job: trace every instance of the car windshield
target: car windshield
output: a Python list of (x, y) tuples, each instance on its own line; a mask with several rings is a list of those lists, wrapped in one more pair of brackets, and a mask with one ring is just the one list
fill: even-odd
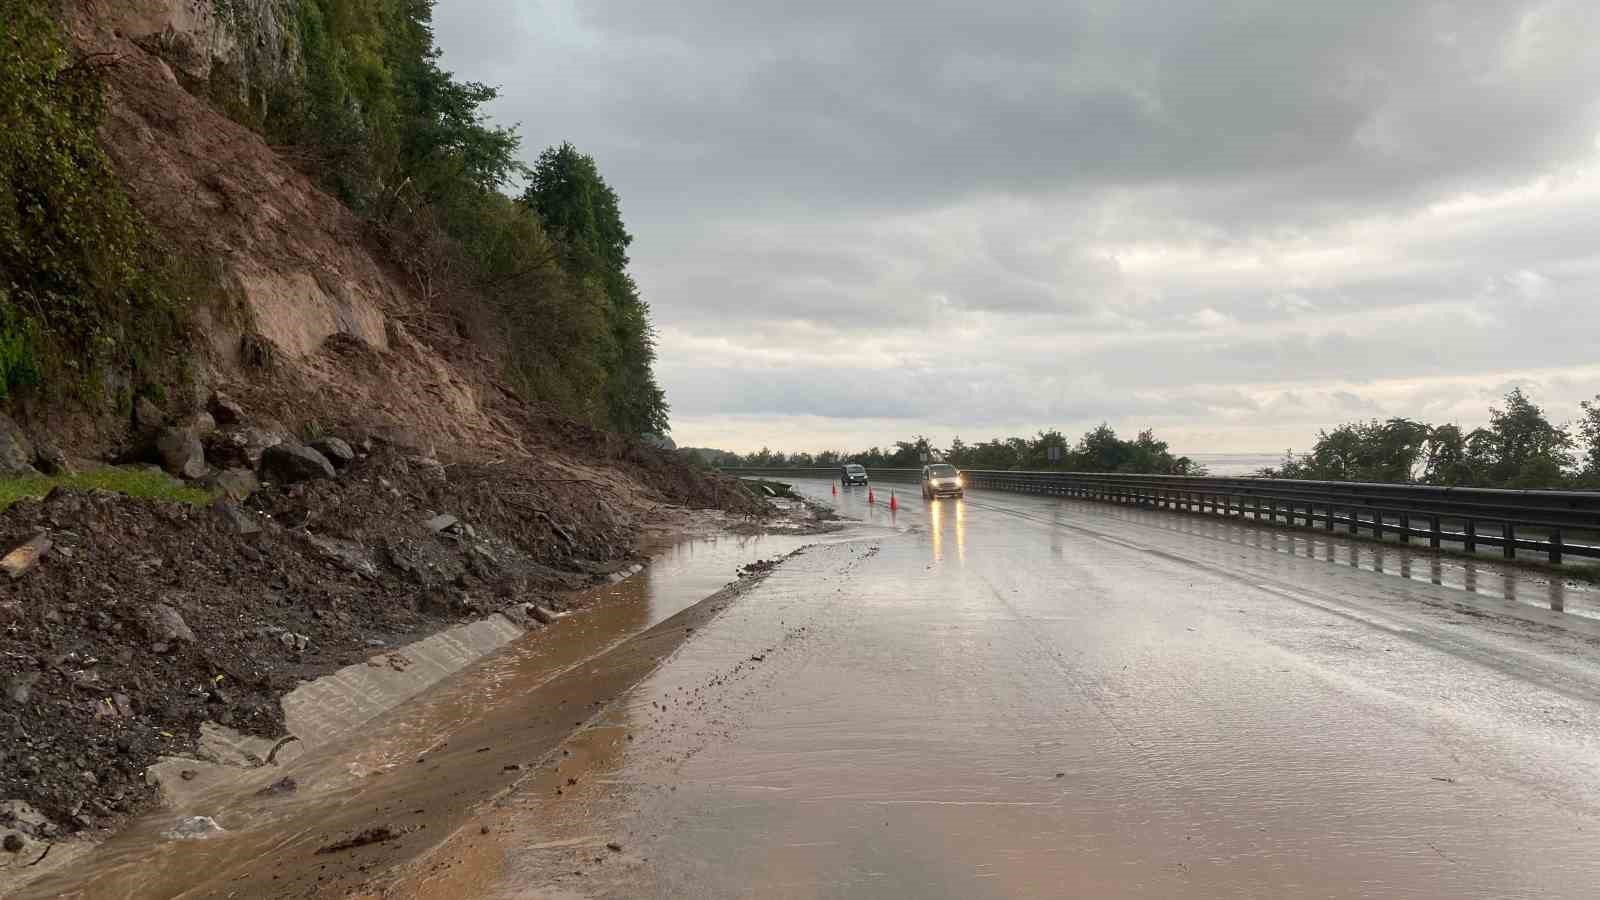
[(929, 475), (933, 477), (951, 477), (957, 474), (956, 469), (950, 465), (933, 465), (929, 467)]
[(852, 474), (859, 474), (864, 472), (864, 467), (858, 464), (850, 464), (845, 467), (846, 471)]

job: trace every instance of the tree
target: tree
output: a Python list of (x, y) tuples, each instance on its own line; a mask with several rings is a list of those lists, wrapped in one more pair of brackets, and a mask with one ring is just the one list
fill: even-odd
[(1574, 443), (1566, 428), (1552, 425), (1539, 407), (1526, 397), (1518, 386), (1505, 395), (1505, 410), (1490, 408), (1491, 422), (1480, 441), (1479, 452), (1489, 456), (1488, 476), (1491, 483), (1499, 487), (1530, 489), (1550, 487), (1559, 483), (1574, 461), (1571, 452)]
[(544, 150), (533, 168), (522, 202), (535, 211), (562, 248), (564, 266), (578, 279), (598, 284), (608, 300), (609, 339), (606, 349), (605, 367), (608, 373), (606, 399), (609, 421), (618, 431), (664, 433), (669, 429), (665, 396), (654, 379), (655, 337), (646, 306), (626, 269), (632, 236), (624, 228), (617, 196), (601, 176), (593, 159), (567, 143)]
[(1600, 394), (1591, 401), (1582, 401), (1580, 405), (1583, 413), (1577, 427), (1582, 438), (1581, 458), (1582, 473), (1587, 483), (1592, 486), (1600, 485)]
[(1477, 480), (1468, 446), (1468, 439), (1459, 426), (1450, 424), (1431, 428), (1425, 445), (1423, 481), (1428, 484), (1442, 486), (1469, 486), (1475, 484)]
[(1089, 471), (1110, 472), (1117, 471), (1130, 454), (1127, 445), (1118, 438), (1114, 430), (1105, 422), (1083, 435), (1078, 445), (1077, 452), (1081, 459), (1081, 466)]

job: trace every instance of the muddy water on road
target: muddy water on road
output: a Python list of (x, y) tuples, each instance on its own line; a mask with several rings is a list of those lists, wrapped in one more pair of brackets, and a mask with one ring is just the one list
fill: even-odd
[[(27, 888), (20, 896), (97, 898), (194, 897), (345, 896), (385, 867), (413, 856), (431, 841), (443, 840), (475, 806), (526, 775), (556, 742), (644, 673), (682, 637), (681, 630), (649, 643), (641, 639), (732, 581), (739, 567), (757, 559), (781, 556), (819, 537), (771, 536), (727, 536), (681, 543), (663, 550), (644, 572), (623, 582), (593, 590), (582, 600), (587, 609), (531, 634), (356, 735), (308, 753), (290, 765), (245, 773), (236, 784), (152, 815), (100, 849), (90, 864)], [(316, 855), (317, 848), (377, 824), (392, 828), (402, 839), (340, 855)], [(161, 836), (186, 815), (212, 815), (227, 832), (204, 840), (174, 841)], [(299, 788), (290, 795), (251, 796), (255, 789), (284, 776), (295, 778)]]
[(572, 769), (527, 780), (496, 806), (488, 844), (458, 835), (432, 869), (414, 872), (397, 897), (707, 896), (1590, 897), (1600, 878), (1600, 679), (1593, 637), (1529, 630), (1523, 621), (1493, 627), (1406, 597), (1392, 576), (1211, 536), (1124, 528), (1085, 509), (978, 497), (887, 511), (850, 493), (833, 503), (904, 531), (876, 542), (820, 548), (794, 560), (695, 634), (672, 658), (563, 745)]

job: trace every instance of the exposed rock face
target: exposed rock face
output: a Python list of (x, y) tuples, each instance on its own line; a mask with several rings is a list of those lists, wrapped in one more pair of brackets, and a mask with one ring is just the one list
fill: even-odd
[(173, 69), (194, 82), (227, 78), (244, 98), (261, 92), (273, 83), (293, 76), (298, 68), (301, 54), (295, 26), (296, 0), (103, 0), (89, 5), (93, 14), (142, 46), (162, 56)]
[(30, 442), (19, 426), (7, 416), (0, 414), (0, 475), (9, 476), (32, 474), (38, 474), (32, 465), (35, 458), (35, 452)]

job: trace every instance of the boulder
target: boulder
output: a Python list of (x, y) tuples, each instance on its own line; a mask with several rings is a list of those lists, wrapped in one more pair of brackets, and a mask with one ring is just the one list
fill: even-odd
[(259, 464), (266, 448), (282, 443), (286, 436), (271, 430), (249, 426), (229, 425), (202, 439), (206, 455), (213, 465), (224, 468), (241, 468), (254, 470)]
[(343, 468), (355, 460), (355, 453), (351, 446), (340, 438), (329, 436), (320, 439), (312, 443), (311, 447), (324, 455), (337, 468)]
[(201, 411), (194, 414), (189, 425), (197, 435), (203, 437), (214, 432), (217, 427), (217, 423), (212, 413)]
[(243, 468), (229, 468), (216, 473), (210, 480), (210, 485), (235, 502), (243, 502), (259, 490), (259, 480), (251, 470)]
[(65, 452), (53, 445), (41, 443), (35, 446), (36, 459), (35, 466), (40, 470), (49, 475), (69, 475), (74, 474), (74, 470)]
[(207, 469), (203, 447), (199, 437), (192, 428), (166, 427), (159, 432), (155, 443), (163, 468), (171, 474), (190, 479), (198, 479), (205, 476)]
[(290, 484), (319, 479), (334, 479), (336, 475), (335, 469), (328, 459), (316, 450), (306, 446), (278, 443), (266, 448), (261, 455), (260, 470), (262, 476), (269, 480), (285, 484)]
[(167, 421), (166, 413), (149, 397), (141, 395), (135, 400), (133, 412), (135, 428), (140, 431), (154, 431), (166, 425)]
[(243, 407), (226, 395), (219, 392), (214, 392), (208, 401), (207, 408), (217, 424), (225, 426), (243, 424), (245, 417), (245, 413)]
[(0, 476), (15, 476), (37, 474), (32, 464), (36, 456), (33, 446), (21, 429), (10, 417), (0, 414)]
[(178, 611), (169, 605), (162, 603), (147, 603), (137, 608), (136, 616), (141, 627), (153, 643), (165, 645), (195, 641), (195, 636)]

